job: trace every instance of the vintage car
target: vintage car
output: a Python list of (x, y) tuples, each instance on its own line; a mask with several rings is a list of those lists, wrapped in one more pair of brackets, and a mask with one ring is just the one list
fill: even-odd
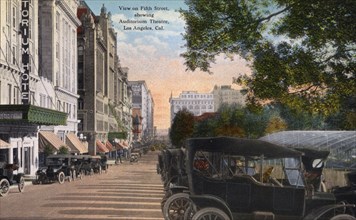
[[(347, 179), (347, 184), (346, 186), (336, 187), (333, 188), (332, 191), (334, 194), (338, 202), (348, 204), (346, 203), (356, 204), (356, 171), (350, 171), (345, 174), (346, 181)], [(355, 214), (356, 212), (356, 207), (354, 210)]]
[(107, 172), (109, 167), (108, 162), (108, 157), (105, 155), (100, 155), (101, 159), (100, 158), (100, 162), (102, 169), (103, 172)]
[(76, 171), (72, 162), (72, 155), (63, 154), (59, 154), (57, 155), (51, 155), (46, 158), (46, 162), (44, 167), (41, 167), (37, 170), (36, 175), (36, 179), (34, 182), (35, 184), (48, 183), (54, 182), (57, 181), (61, 184), (63, 184), (67, 178), (68, 182), (73, 180), (73, 173)]
[(172, 195), (171, 198), (175, 197), (169, 213), (169, 219), (177, 219), (177, 215), (185, 219), (201, 220), (205, 219), (228, 220), (238, 219), (255, 220), (260, 219), (287, 220), (356, 220), (352, 211), (354, 204), (338, 204), (333, 193), (323, 192), (318, 192), (305, 181), (302, 159), (303, 152), (259, 140), (233, 138), (229, 137), (215, 137), (213, 138), (195, 138), (187, 140), (187, 151), (186, 168), (189, 186), (189, 191)]
[(98, 173), (101, 174), (103, 170), (103, 167), (101, 161), (101, 156), (97, 155), (98, 156), (91, 156), (91, 165), (94, 172), (94, 173)]
[(92, 156), (90, 155), (76, 155), (78, 156), (74, 156), (78, 159), (78, 163), (80, 163), (80, 172), (85, 175), (93, 175), (94, 173), (93, 165), (92, 164)]
[(162, 200), (161, 205), (164, 217), (167, 219), (169, 215), (169, 211), (172, 205), (174, 205), (171, 201), (170, 197), (175, 194), (183, 192), (188, 190), (188, 181), (185, 169), (185, 150), (177, 148), (178, 149), (168, 149), (164, 150), (162, 161), (162, 179), (164, 184), (164, 188), (165, 194)]
[(13, 172), (19, 168), (16, 164), (8, 164), (6, 155), (0, 155), (0, 196), (2, 197), (6, 196), (9, 192), (10, 190), (10, 186), (17, 183), (19, 192), (23, 192), (24, 190), (25, 184), (24, 175), (23, 173), (19, 173), (15, 174)]

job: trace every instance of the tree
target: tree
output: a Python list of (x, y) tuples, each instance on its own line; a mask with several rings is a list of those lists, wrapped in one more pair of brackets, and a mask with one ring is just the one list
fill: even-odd
[(183, 147), (186, 139), (192, 136), (194, 129), (194, 116), (192, 113), (185, 109), (182, 110), (177, 112), (176, 116), (174, 117), (173, 122), (171, 128), (169, 132), (170, 139), (172, 144), (177, 147)]
[(246, 87), (248, 94), (248, 101), (250, 105), (257, 106), (272, 100), (285, 104), (294, 109), (320, 113), (328, 115), (338, 111), (346, 99), (356, 94), (356, 81), (355, 77), (356, 69), (356, 1), (350, 0), (315, 0), (311, 1), (299, 0), (241, 0), (237, 1), (221, 0), (185, 0), (188, 10), (180, 10), (186, 22), (186, 29), (185, 38), (187, 51), (182, 54), (186, 61), (187, 68), (193, 71), (198, 68), (204, 71), (210, 72), (210, 64), (215, 62), (216, 56), (223, 54), (234, 57), (230, 55), (240, 55), (251, 63), (252, 75), (243, 75), (237, 78), (236, 82)]
[(59, 151), (58, 149), (58, 154), (65, 154), (63, 155), (68, 154), (69, 154), (69, 150), (68, 147), (64, 146), (60, 146)]

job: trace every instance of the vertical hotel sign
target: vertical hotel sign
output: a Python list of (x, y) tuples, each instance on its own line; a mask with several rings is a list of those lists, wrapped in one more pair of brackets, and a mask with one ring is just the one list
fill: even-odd
[(22, 59), (23, 71), (21, 77), (21, 90), (22, 104), (29, 104), (29, 88), (30, 70), (29, 61), (30, 63), (29, 54), (29, 10), (29, 0), (22, 0), (21, 3), (22, 7), (21, 8), (21, 22), (20, 26), (21, 26), (22, 39), (21, 43), (22, 49), (21, 48), (22, 55)]

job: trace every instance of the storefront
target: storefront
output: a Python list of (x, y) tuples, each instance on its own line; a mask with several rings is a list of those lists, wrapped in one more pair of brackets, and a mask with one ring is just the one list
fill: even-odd
[(18, 172), (21, 172), (29, 176), (34, 176), (39, 164), (39, 148), (38, 125), (65, 125), (67, 117), (66, 113), (31, 105), (0, 105), (0, 139), (2, 140), (0, 150), (1, 157), (6, 159), (6, 163), (12, 164), (17, 163), (19, 167)]

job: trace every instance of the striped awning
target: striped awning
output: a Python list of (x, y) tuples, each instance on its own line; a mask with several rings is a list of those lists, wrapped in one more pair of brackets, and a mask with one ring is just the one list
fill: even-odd
[(109, 142), (111, 141), (106, 141), (106, 145), (105, 143), (106, 148), (110, 151), (113, 151), (114, 149), (113, 145)]
[(110, 151), (106, 148), (106, 147), (101, 141), (97, 139), (96, 142), (96, 148), (97, 152), (102, 153), (106, 153)]
[(61, 146), (64, 146), (68, 148), (68, 147), (55, 133), (48, 131), (40, 131), (39, 134), (39, 148), (43, 150), (44, 149), (46, 145), (52, 146), (55, 150), (59, 150)]
[(0, 140), (0, 149), (9, 149), (11, 146), (11, 144), (7, 142), (2, 140), (1, 138)]
[(84, 145), (78, 138), (74, 133), (70, 133), (66, 135), (66, 142), (69, 146), (71, 149), (71, 153), (80, 153), (78, 154), (88, 153), (88, 150)]

